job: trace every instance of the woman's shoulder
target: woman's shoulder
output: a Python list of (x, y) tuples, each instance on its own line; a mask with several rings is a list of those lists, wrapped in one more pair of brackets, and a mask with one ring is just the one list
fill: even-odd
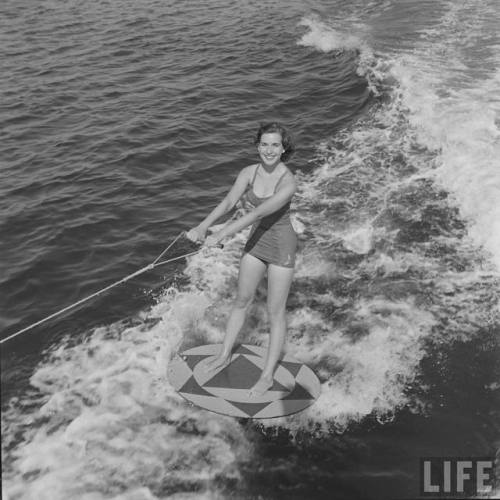
[(283, 164), (284, 169), (283, 167), (282, 173), (279, 180), (282, 181), (286, 181), (295, 183), (296, 182), (295, 177), (295, 175), (289, 167), (285, 164)]
[(291, 189), (295, 192), (297, 188), (295, 176), (293, 172), (283, 163), (281, 172), (275, 186), (275, 191), (282, 188)]
[(281, 174), (285, 177), (287, 176), (291, 178), (295, 178), (295, 176), (291, 169), (285, 164), (283, 162), (283, 174)]
[(239, 176), (244, 178), (248, 180), (249, 183), (252, 179), (259, 164), (258, 163), (256, 164), (252, 164), (245, 167), (240, 171)]
[(254, 172), (257, 167), (258, 169), (259, 163), (253, 163), (243, 168), (242, 171)]

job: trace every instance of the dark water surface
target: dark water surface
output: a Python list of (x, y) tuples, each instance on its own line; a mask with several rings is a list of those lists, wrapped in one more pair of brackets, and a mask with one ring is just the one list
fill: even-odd
[[(232, 237), (224, 247), (152, 270), (60, 317), (2, 344), (2, 487), (10, 499), (315, 498), (410, 498), (419, 495), (419, 456), (494, 456), (500, 441), (500, 250), (499, 36), (500, 9), (495, 1), (407, 1), (209, 2), (8, 0), (0, 5), (1, 78), (0, 151), (0, 327), (3, 338), (150, 263), (177, 234), (199, 222), (224, 194), (240, 169), (257, 159), (252, 139), (260, 121), (280, 120), (290, 127), (299, 147), (290, 163), (300, 186), (291, 209), (301, 246), (289, 302), (288, 352), (313, 367), (323, 384), (318, 402), (299, 415), (257, 423), (226, 418), (187, 406), (165, 379), (169, 360), (179, 349), (221, 340), (236, 281), (238, 260), (247, 232)], [(266, 344), (268, 335), (263, 283), (244, 329), (245, 341)], [(194, 248), (182, 238), (167, 256), (181, 255)]]

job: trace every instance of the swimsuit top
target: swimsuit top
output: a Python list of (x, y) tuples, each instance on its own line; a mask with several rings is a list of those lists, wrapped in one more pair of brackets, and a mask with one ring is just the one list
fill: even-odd
[[(257, 171), (260, 165), (256, 166), (253, 177), (249, 187), (242, 197), (243, 207), (247, 209), (253, 209), (255, 208), (266, 200), (270, 198), (276, 193), (276, 189), (286, 173), (286, 170), (279, 179), (275, 186), (273, 195), (265, 197), (260, 197), (255, 194), (254, 189), (254, 183), (257, 173)], [(290, 217), (289, 219), (291, 201), (288, 201), (287, 203), (274, 212), (264, 217), (260, 221), (260, 225), (266, 228), (270, 227), (273, 225), (281, 223), (290, 223)]]

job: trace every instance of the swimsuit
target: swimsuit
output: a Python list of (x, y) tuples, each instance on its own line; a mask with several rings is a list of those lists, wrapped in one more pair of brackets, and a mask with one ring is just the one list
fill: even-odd
[[(291, 224), (290, 217), (290, 200), (285, 205), (274, 212), (262, 218), (253, 225), (250, 234), (249, 238), (245, 246), (244, 251), (268, 264), (273, 264), (284, 267), (293, 268), (295, 263), (295, 257), (297, 245), (297, 236)], [(255, 169), (253, 178), (248, 189), (242, 198), (243, 206), (250, 205), (250, 208), (255, 208), (263, 202), (272, 197), (259, 197), (255, 195), (253, 186), (259, 165)], [(276, 189), (286, 172), (280, 178), (277, 183), (274, 190), (274, 194)]]

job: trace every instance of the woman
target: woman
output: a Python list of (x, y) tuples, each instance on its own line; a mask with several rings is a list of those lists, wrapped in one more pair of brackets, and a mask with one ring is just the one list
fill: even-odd
[[(196, 227), (188, 232), (187, 237), (194, 241), (205, 240), (205, 245), (212, 246), (229, 236), (253, 224), (240, 264), (237, 295), (227, 324), (225, 337), (220, 353), (207, 361), (206, 370), (210, 372), (222, 368), (230, 362), (232, 348), (244, 321), (247, 310), (252, 301), (258, 284), (267, 269), (268, 275), (268, 290), (267, 305), (270, 324), (270, 342), (261, 376), (249, 393), (250, 397), (263, 395), (273, 384), (273, 375), (283, 347), (286, 331), (285, 308), (294, 270), (297, 237), (290, 221), (289, 212), (291, 199), (296, 190), (295, 178), (284, 162), (290, 157), (294, 149), (292, 141), (286, 129), (278, 123), (268, 123), (259, 128), (255, 142), (260, 158), (260, 163), (248, 166), (241, 171), (229, 192), (219, 205)], [(217, 219), (231, 210), (240, 199), (248, 210), (246, 214), (225, 226), (222, 230), (206, 237), (207, 230)]]

